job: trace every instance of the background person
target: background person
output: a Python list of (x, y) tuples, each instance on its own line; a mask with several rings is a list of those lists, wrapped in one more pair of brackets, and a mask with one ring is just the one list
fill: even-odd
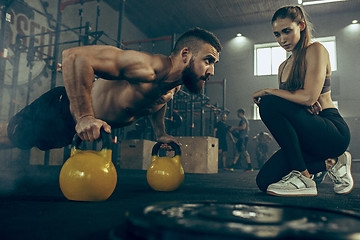
[(232, 127), (231, 131), (235, 133), (237, 138), (238, 138), (236, 144), (236, 153), (235, 157), (233, 161), (233, 166), (236, 166), (240, 157), (244, 157), (245, 158), (247, 163), (247, 167), (245, 171), (253, 171), (253, 169), (251, 161), (250, 156), (247, 150), (248, 137), (249, 129), (249, 123), (246, 117), (245, 116), (245, 110), (241, 108), (237, 110), (237, 115), (240, 120), (238, 126), (239, 127)]
[(255, 147), (256, 155), (256, 159), (258, 163), (258, 167), (261, 168), (264, 164), (265, 162), (268, 158), (268, 146), (272, 139), (271, 135), (269, 133), (262, 131), (260, 133), (253, 137), (253, 138), (256, 142), (256, 149)]
[(227, 157), (228, 148), (227, 139), (227, 135), (229, 135), (231, 139), (235, 142), (235, 141), (230, 131), (231, 127), (230, 125), (226, 124), (227, 117), (227, 113), (223, 112), (220, 116), (221, 117), (220, 121), (219, 121), (215, 123), (213, 136), (219, 139), (219, 155), (221, 160), (222, 166), (222, 168), (226, 170), (230, 170), (227, 166), (227, 161), (226, 163)]

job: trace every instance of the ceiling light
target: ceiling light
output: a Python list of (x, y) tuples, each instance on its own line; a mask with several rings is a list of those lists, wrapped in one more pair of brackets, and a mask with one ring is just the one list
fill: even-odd
[(358, 23), (358, 20), (354, 20), (353, 19), (352, 24), (354, 24)]
[(302, 0), (298, 0), (298, 4), (300, 5), (304, 2)]
[(311, 5), (322, 4), (326, 3), (339, 2), (348, 1), (346, 0), (320, 0), (316, 1), (310, 1), (301, 3), (305, 6), (306, 5)]
[(241, 33), (237, 33), (236, 35), (237, 37), (241, 37), (243, 35)]

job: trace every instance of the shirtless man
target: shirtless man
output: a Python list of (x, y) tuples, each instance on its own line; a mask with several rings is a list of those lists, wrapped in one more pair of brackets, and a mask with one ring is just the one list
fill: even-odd
[[(71, 143), (75, 131), (83, 141), (93, 141), (99, 138), (101, 128), (110, 133), (112, 128), (120, 128), (131, 124), (141, 117), (149, 115), (158, 141), (166, 143), (173, 141), (177, 142), (175, 138), (166, 134), (164, 120), (166, 104), (180, 88), (182, 84), (192, 93), (201, 93), (205, 83), (214, 73), (214, 64), (219, 61), (219, 54), (222, 47), (216, 36), (206, 30), (195, 28), (183, 34), (178, 40), (170, 56), (156, 55), (130, 50), (123, 50), (110, 46), (86, 46), (73, 48), (63, 51), (62, 67), (63, 77), (65, 87), (58, 87), (47, 92), (12, 118), (8, 125), (6, 138), (3, 138), (3, 146), (27, 149), (34, 147), (44, 150), (63, 147)], [(99, 78), (94, 80), (95, 75)]]

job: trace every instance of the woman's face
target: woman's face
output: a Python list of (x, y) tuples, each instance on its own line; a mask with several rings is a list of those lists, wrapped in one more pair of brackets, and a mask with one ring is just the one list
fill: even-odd
[(280, 45), (282, 47), (288, 52), (293, 51), (300, 39), (301, 34), (300, 36), (301, 30), (305, 29), (304, 28), (304, 23), (298, 24), (294, 22), (289, 18), (279, 18), (273, 22), (273, 32), (277, 41)]

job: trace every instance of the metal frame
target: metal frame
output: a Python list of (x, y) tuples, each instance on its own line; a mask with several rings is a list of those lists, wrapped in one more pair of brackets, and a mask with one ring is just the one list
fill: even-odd
[[(40, 48), (45, 47), (54, 46), (53, 52), (53, 56), (49, 56), (48, 54), (41, 52), (41, 54), (47, 57), (45, 60), (52, 60), (51, 71), (51, 81), (50, 85), (52, 89), (56, 86), (57, 66), (59, 54), (59, 46), (65, 44), (69, 44), (78, 42), (80, 44), (96, 44), (98, 41), (106, 45), (108, 44), (99, 38), (103, 36), (114, 42), (118, 47), (122, 47), (122, 43), (119, 41), (121, 34), (121, 27), (123, 19), (123, 9), (119, 14), (119, 19), (118, 40), (112, 39), (109, 35), (102, 31), (90, 32), (90, 23), (86, 23), (85, 26), (80, 26), (75, 28), (71, 28), (62, 23), (61, 0), (58, 0), (57, 9), (57, 16), (55, 21), (49, 14), (40, 11), (30, 6), (23, 2), (15, 0), (8, 0), (6, 5), (0, 5), (1, 9), (0, 49), (0, 53), (5, 51), (3, 49), (8, 48), (8, 40), (9, 22), (6, 21), (6, 14), (10, 8), (11, 4), (16, 1), (35, 12), (46, 17), (49, 22), (56, 23), (55, 30), (54, 32), (48, 32), (22, 36), (18, 35), (16, 37), (16, 46), (15, 46), (13, 59), (14, 59), (13, 77), (11, 85), (12, 93), (11, 99), (16, 99), (16, 94), (18, 79), (18, 74), (20, 66), (20, 53), (26, 50), (28, 54), (27, 58), (30, 69), (28, 77), (30, 80), (32, 77), (32, 62), (35, 61), (35, 53), (39, 51)], [(0, 56), (0, 102), (2, 102), (5, 80), (5, 68), (7, 59)], [(34, 46), (34, 37), (47, 34), (54, 34), (54, 43), (40, 46)], [(60, 42), (60, 33), (67, 31), (71, 31), (79, 36), (79, 40)], [(9, 118), (13, 116), (15, 112), (15, 103), (11, 100), (9, 111)], [(45, 157), (44, 162), (46, 166), (49, 162), (49, 151), (45, 151)], [(29, 47), (24, 46), (21, 41), (26, 38), (30, 38)], [(31, 81), (28, 82), (28, 94), (30, 96)], [(100, 10), (98, 5), (97, 12), (97, 19), (100, 15)], [(67, 153), (66, 146), (64, 149), (64, 160)], [(80, 34), (82, 29), (85, 29), (85, 35)], [(89, 41), (90, 37), (94, 38), (93, 42)], [(96, 23), (96, 31), (98, 27), (98, 20)], [(27, 98), (27, 103), (29, 103), (29, 96)], [(0, 112), (1, 110), (1, 104), (0, 105)]]

